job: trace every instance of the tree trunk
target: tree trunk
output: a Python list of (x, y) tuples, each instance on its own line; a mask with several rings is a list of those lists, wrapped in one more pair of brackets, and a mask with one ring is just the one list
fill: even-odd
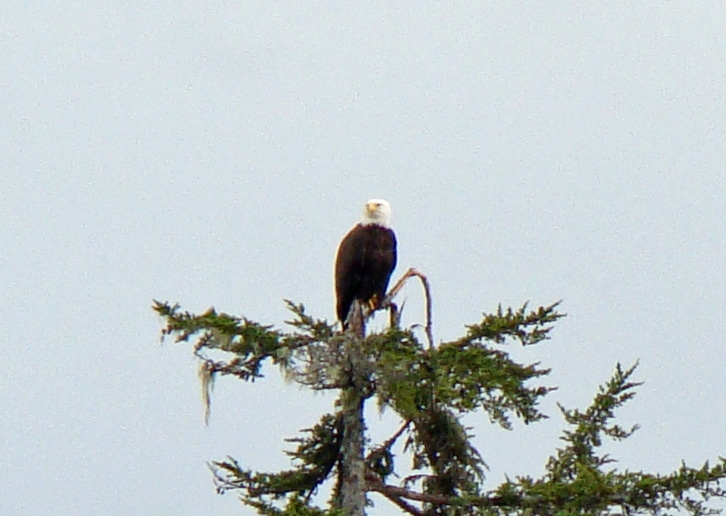
[(344, 391), (342, 397), (342, 410), (343, 432), (341, 446), (341, 459), (338, 492), (339, 505), (345, 516), (365, 516), (366, 493), (365, 488), (364, 439), (364, 426), (363, 415), (364, 399), (362, 390), (352, 386)]
[(365, 325), (361, 308), (357, 299), (353, 307), (348, 331), (350, 337), (346, 343), (347, 373), (348, 386), (342, 391), (340, 400), (343, 428), (338, 486), (338, 506), (342, 509), (345, 516), (364, 516), (366, 499), (364, 449), (364, 435), (365, 429), (363, 415), (365, 395), (368, 379), (366, 357), (361, 344), (365, 334)]

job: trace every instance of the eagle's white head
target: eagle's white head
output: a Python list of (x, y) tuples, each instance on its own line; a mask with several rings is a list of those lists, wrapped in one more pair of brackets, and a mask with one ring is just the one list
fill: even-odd
[(388, 201), (380, 199), (370, 199), (365, 205), (363, 213), (363, 217), (361, 223), (364, 225), (377, 225), (388, 228), (390, 227), (391, 213), (391, 207)]

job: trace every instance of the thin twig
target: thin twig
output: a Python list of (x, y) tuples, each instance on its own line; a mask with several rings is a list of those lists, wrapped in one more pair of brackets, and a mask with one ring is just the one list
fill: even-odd
[(390, 438), (383, 443), (386, 448), (390, 448), (401, 435), (407, 430), (411, 423), (411, 420), (407, 420)]
[(372, 453), (378, 450), (389, 449), (411, 424), (411, 420), (408, 420), (388, 439), (374, 450), (368, 455), (367, 460), (370, 460)]

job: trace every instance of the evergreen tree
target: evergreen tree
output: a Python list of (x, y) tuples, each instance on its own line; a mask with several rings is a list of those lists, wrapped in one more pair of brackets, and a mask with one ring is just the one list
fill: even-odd
[[(617, 470), (612, 459), (600, 450), (604, 439), (627, 439), (637, 428), (624, 428), (615, 423), (615, 410), (634, 396), (638, 383), (631, 380), (636, 366), (624, 368), (618, 363), (612, 377), (599, 390), (585, 410), (559, 408), (568, 426), (561, 438), (564, 445), (553, 452), (540, 479), (517, 475), (491, 490), (483, 489), (485, 460), (472, 443), (472, 434), (460, 421), (465, 414), (484, 410), (493, 423), (510, 430), (513, 417), (531, 425), (545, 418), (538, 404), (553, 388), (541, 383), (550, 371), (537, 364), (522, 364), (513, 360), (502, 345), (512, 341), (528, 347), (548, 339), (553, 323), (565, 315), (558, 311), (558, 303), (529, 311), (526, 304), (517, 310), (500, 308), (469, 327), (460, 339), (435, 345), (431, 342), (430, 299), (425, 277), (411, 269), (392, 290), (383, 306), (390, 306), (392, 324), (387, 330), (365, 336), (365, 318), (352, 326), (354, 330), (342, 333), (326, 321), (312, 318), (301, 304), (286, 302), (293, 315), (287, 331), (211, 310), (197, 316), (167, 302), (155, 302), (154, 308), (167, 322), (161, 334), (178, 342), (190, 342), (201, 363), (200, 371), (208, 409), (210, 385), (216, 376), (234, 376), (247, 382), (259, 379), (265, 361), (278, 365), (285, 376), (313, 390), (337, 390), (336, 412), (322, 415), (318, 423), (291, 440), (292, 469), (279, 472), (254, 472), (231, 458), (211, 463), (217, 491), (236, 491), (243, 502), (265, 515), (310, 516), (362, 516), (368, 504), (367, 493), (377, 492), (399, 508), (404, 515), (566, 515), (718, 514), (713, 502), (726, 497), (722, 481), (726, 476), (726, 459), (694, 469), (685, 465), (666, 475)], [(398, 327), (395, 306), (390, 302), (407, 278), (420, 276), (427, 292), (426, 342), (422, 342), (412, 330)], [(373, 398), (381, 408), (394, 411), (402, 421), (399, 429), (382, 443), (370, 443), (362, 411), (367, 400)], [(316, 507), (311, 499), (323, 483), (333, 482), (332, 496), (325, 508)], [(394, 482), (404, 458), (415, 473)], [(401, 458), (393, 454), (395, 444), (407, 451)], [(227, 354), (224, 360), (211, 359), (212, 352)]]

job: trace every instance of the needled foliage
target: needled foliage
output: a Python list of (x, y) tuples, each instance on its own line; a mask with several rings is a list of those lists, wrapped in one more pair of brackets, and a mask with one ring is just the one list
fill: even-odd
[[(512, 476), (498, 486), (487, 486), (485, 451), (473, 446), (474, 429), (463, 426), (462, 417), (473, 412), (486, 413), (491, 423), (510, 430), (514, 419), (530, 425), (546, 417), (539, 404), (555, 387), (543, 383), (550, 370), (537, 363), (524, 364), (513, 360), (506, 348), (513, 343), (529, 346), (549, 339), (553, 324), (563, 317), (557, 303), (531, 310), (525, 305), (516, 310), (499, 308), (466, 328), (462, 338), (432, 345), (427, 323), (427, 342), (421, 342), (413, 330), (395, 327), (363, 337), (336, 331), (335, 326), (306, 314), (303, 304), (287, 303), (293, 316), (284, 330), (210, 309), (199, 316), (182, 310), (179, 306), (155, 301), (154, 310), (166, 321), (161, 335), (191, 344), (201, 362), (200, 375), (208, 410), (211, 385), (216, 377), (228, 375), (246, 381), (260, 380), (265, 362), (278, 366), (284, 378), (314, 390), (332, 390), (338, 393), (334, 413), (323, 415), (316, 424), (290, 440), (291, 469), (279, 472), (258, 472), (245, 468), (233, 458), (210, 463), (219, 493), (232, 491), (261, 514), (285, 516), (361, 516), (370, 500), (366, 493), (378, 493), (404, 513), (416, 515), (555, 515), (675, 514), (681, 510), (696, 515), (710, 514), (714, 500), (726, 497), (720, 483), (726, 476), (726, 462), (694, 468), (685, 465), (665, 475), (617, 470), (615, 460), (600, 450), (605, 440), (628, 439), (638, 426), (624, 428), (615, 422), (615, 411), (634, 396), (638, 383), (632, 380), (635, 366), (625, 369), (618, 365), (611, 379), (600, 388), (589, 407), (582, 410), (559, 407), (566, 426), (559, 446), (546, 461), (542, 477)], [(362, 408), (368, 398), (374, 398), (380, 410), (395, 414), (400, 420), (399, 430), (378, 444), (367, 438)], [(327, 503), (315, 496), (326, 482), (331, 482), (332, 493)], [(350, 490), (361, 490), (362, 499)]]
[[(263, 514), (281, 514), (272, 502), (287, 496), (290, 503), (308, 505), (309, 500), (316, 490), (329, 476), (335, 467), (339, 457), (342, 428), (341, 418), (327, 413), (316, 426), (302, 430), (304, 436), (286, 440), (298, 444), (296, 450), (286, 452), (292, 459), (295, 469), (274, 473), (261, 473), (242, 468), (235, 459), (229, 458), (225, 461), (213, 462), (212, 467), (218, 492), (223, 493), (229, 490), (242, 491), (241, 499), (247, 504), (256, 508)], [(300, 512), (302, 506), (295, 512), (289, 512), (284, 514), (319, 514), (320, 512)]]
[(612, 378), (600, 388), (591, 405), (584, 411), (559, 407), (568, 425), (561, 438), (565, 446), (556, 450), (547, 462), (543, 478), (518, 477), (504, 483), (488, 495), (486, 501), (481, 501), (479, 514), (496, 515), (525, 514), (584, 515), (644, 514), (673, 515), (686, 513), (695, 515), (718, 514), (720, 510), (708, 507), (708, 500), (726, 497), (720, 482), (726, 477), (726, 460), (722, 459), (713, 467), (706, 463), (700, 469), (683, 466), (668, 475), (657, 475), (640, 472), (618, 471), (612, 466), (616, 461), (607, 455), (599, 452), (605, 438), (620, 440), (630, 437), (638, 426), (625, 429), (614, 422), (615, 410), (634, 396), (638, 383), (631, 381), (636, 365), (625, 370), (618, 364)]

